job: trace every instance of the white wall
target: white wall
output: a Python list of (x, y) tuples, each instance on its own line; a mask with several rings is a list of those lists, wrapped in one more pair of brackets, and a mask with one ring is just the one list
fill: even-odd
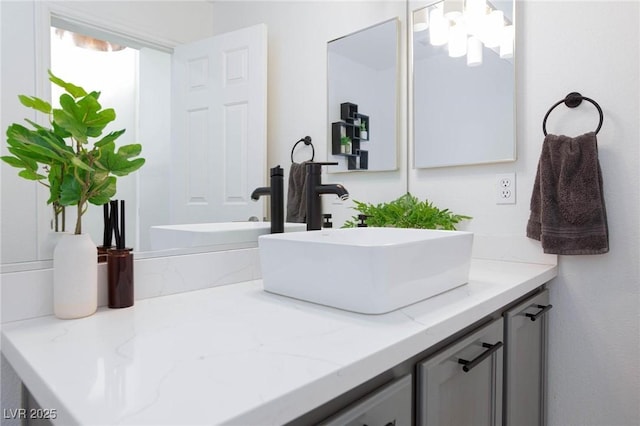
[[(1, 38), (0, 52), (4, 66), (1, 70), (0, 89), (1, 103), (0, 128), (3, 139), (1, 145), (2, 156), (8, 154), (4, 138), (6, 129), (10, 123), (22, 123), (24, 118), (35, 120), (36, 114), (20, 107), (16, 95), (34, 93), (35, 85), (35, 71), (36, 55), (27, 53), (33, 51), (35, 36), (33, 29), (34, 4), (30, 2), (0, 2), (2, 22), (0, 26)], [(36, 196), (38, 186), (17, 176), (17, 170), (3, 163), (0, 167), (2, 202), (0, 217), (2, 221), (0, 232), (1, 238), (2, 256), (12, 259), (36, 259), (37, 253), (37, 203)], [(26, 223), (23, 227), (9, 225), (17, 223)], [(18, 240), (22, 244), (14, 244)]]
[[(406, 33), (405, 19), (406, 7), (404, 1), (291, 1), (287, 2), (265, 1), (217, 1), (213, 3), (214, 9), (214, 27), (217, 34), (259, 23), (267, 23), (268, 30), (268, 168), (280, 164), (288, 174), (289, 169), (291, 149), (295, 142), (306, 135), (312, 136), (316, 152), (315, 161), (327, 161), (328, 155), (327, 80), (327, 42), (359, 30), (395, 17), (400, 17), (401, 39), (399, 49), (404, 53)], [(398, 102), (400, 110), (398, 131), (400, 170), (385, 172), (365, 172), (330, 174), (323, 176), (323, 181), (341, 183), (347, 188), (352, 199), (380, 202), (399, 197), (406, 191), (406, 171), (404, 163), (406, 142), (405, 122), (406, 102), (403, 95)], [(351, 201), (340, 203), (333, 195), (324, 195), (323, 199), (324, 211), (333, 214), (334, 227), (341, 226), (343, 222), (354, 214)], [(401, 64), (399, 74), (403, 77), (398, 90), (402, 94), (407, 93), (404, 78), (406, 71), (405, 64)], [(300, 151), (300, 158), (304, 159), (308, 151)]]
[[(525, 5), (523, 12), (525, 30), (531, 28), (532, 32), (521, 47), (525, 62), (520, 86), (527, 101), (522, 115), (526, 135), (521, 135), (528, 147), (533, 142), (529, 135), (539, 135), (540, 118), (554, 100), (565, 91), (578, 90), (597, 101), (604, 110), (605, 118), (602, 130), (598, 135), (610, 234), (611, 253), (603, 256), (562, 257), (560, 261), (561, 275), (552, 288), (551, 296), (557, 309), (551, 317), (550, 354), (550, 424), (621, 424), (640, 425), (640, 299), (639, 246), (640, 242), (639, 155), (640, 113), (639, 66), (640, 10), (638, 2), (590, 2), (578, 5), (570, 2), (553, 3)], [(581, 128), (595, 128), (597, 118), (594, 109), (585, 108), (576, 124)], [(565, 119), (561, 114), (549, 127), (562, 131), (576, 131), (562, 125)], [(562, 27), (571, 21), (571, 38)]]
[[(551, 284), (551, 304), (549, 358), (549, 425), (640, 425), (640, 333), (639, 260), (640, 256), (639, 145), (639, 38), (640, 14), (638, 2), (580, 1), (519, 1), (517, 5), (517, 123), (518, 159), (515, 163), (422, 170), (411, 170), (409, 188), (416, 196), (429, 198), (439, 205), (474, 217), (465, 228), (480, 234), (524, 236), (529, 212), (529, 200), (543, 138), (541, 121), (549, 107), (573, 90), (598, 101), (604, 112), (604, 123), (598, 137), (610, 236), (610, 253), (597, 256), (560, 256), (560, 276)], [(574, 110), (558, 107), (547, 121), (548, 132), (575, 135), (596, 129), (599, 115), (589, 103)], [(494, 188), (495, 173), (517, 172), (517, 205), (495, 205)]]

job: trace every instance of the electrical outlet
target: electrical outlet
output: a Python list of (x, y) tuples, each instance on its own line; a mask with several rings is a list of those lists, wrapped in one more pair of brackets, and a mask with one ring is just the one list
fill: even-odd
[(496, 185), (496, 204), (516, 204), (516, 186), (515, 173), (498, 174), (495, 179)]

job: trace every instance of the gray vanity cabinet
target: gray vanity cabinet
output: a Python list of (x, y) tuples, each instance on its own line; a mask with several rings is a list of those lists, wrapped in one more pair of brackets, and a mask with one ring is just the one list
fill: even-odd
[(545, 396), (546, 384), (546, 365), (548, 317), (547, 313), (550, 308), (548, 290), (545, 290), (504, 313), (505, 323), (505, 340), (504, 421), (504, 426), (543, 426), (546, 422)]
[(412, 375), (405, 375), (371, 394), (322, 423), (321, 426), (412, 426)]
[(542, 287), (494, 312), (479, 323), (468, 326), (437, 345), (415, 355), (373, 379), (360, 389), (354, 389), (345, 395), (349, 405), (345, 409), (340, 397), (291, 422), (288, 426), (304, 426), (315, 423), (326, 426), (544, 426), (546, 417), (545, 407), (547, 335), (548, 312), (551, 308), (548, 289)]
[(465, 426), (500, 425), (502, 421), (503, 319), (497, 319), (419, 363), (417, 367), (417, 426)]

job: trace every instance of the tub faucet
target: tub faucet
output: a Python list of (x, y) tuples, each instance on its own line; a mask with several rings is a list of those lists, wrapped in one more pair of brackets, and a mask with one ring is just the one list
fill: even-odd
[(306, 169), (307, 176), (306, 181), (306, 214), (307, 230), (320, 230), (322, 226), (322, 202), (320, 196), (322, 194), (335, 194), (342, 200), (348, 199), (349, 195), (348, 191), (341, 184), (321, 184), (321, 166), (326, 165), (338, 165), (338, 162), (306, 162)]
[(271, 233), (284, 233), (284, 205), (283, 174), (283, 170), (279, 165), (270, 169), (270, 187), (261, 187), (257, 188), (252, 192), (251, 197), (256, 202), (262, 195), (271, 197), (270, 213)]

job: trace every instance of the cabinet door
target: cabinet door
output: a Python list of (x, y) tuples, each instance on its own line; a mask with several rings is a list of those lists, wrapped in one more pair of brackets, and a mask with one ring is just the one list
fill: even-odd
[(320, 426), (412, 426), (412, 375), (406, 375), (366, 397), (322, 423)]
[(500, 425), (502, 420), (502, 372), (503, 320), (498, 319), (448, 347), (426, 360), (418, 364), (418, 372), (417, 391), (418, 395), (417, 410), (418, 426), (468, 426)]
[(544, 291), (505, 313), (505, 343), (504, 424), (516, 426), (544, 425), (546, 421), (546, 367), (548, 312), (550, 308), (548, 290)]

